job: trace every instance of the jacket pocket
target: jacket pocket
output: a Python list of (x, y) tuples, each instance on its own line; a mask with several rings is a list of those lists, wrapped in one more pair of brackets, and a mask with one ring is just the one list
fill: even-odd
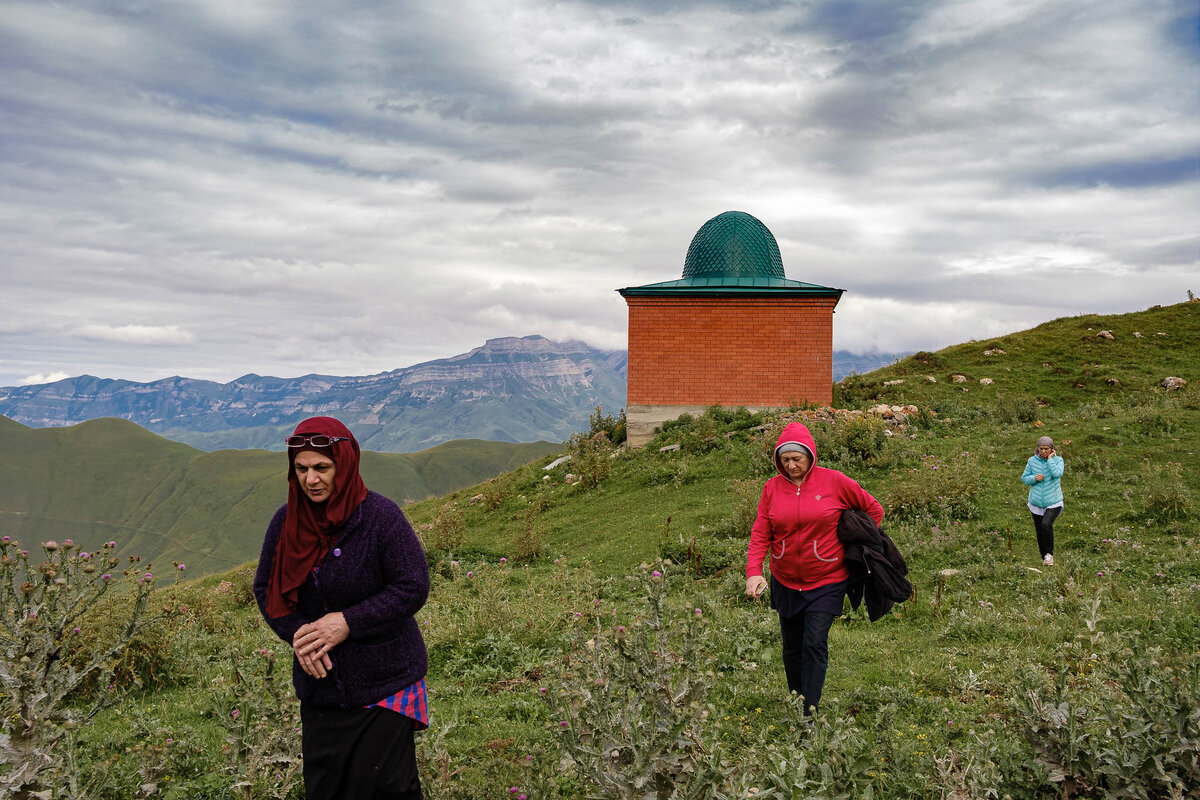
[(812, 545), (813, 553), (815, 558), (824, 563), (836, 563), (843, 560), (844, 554), (838, 555), (833, 558), (827, 558), (823, 557), (818, 550), (817, 543), (815, 540)]

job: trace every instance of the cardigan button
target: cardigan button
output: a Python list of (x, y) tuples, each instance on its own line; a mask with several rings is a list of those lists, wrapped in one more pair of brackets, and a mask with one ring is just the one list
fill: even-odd
[(340, 557), (341, 553), (341, 552), (340, 548), (335, 548), (332, 552), (335, 557)]

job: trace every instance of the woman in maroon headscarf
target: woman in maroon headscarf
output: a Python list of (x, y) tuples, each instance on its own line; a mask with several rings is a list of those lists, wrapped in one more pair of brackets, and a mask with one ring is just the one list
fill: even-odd
[(301, 705), (305, 789), (307, 800), (342, 798), (417, 800), (422, 797), (415, 759), (414, 731), (426, 728), (428, 713), (425, 699), (426, 649), (414, 616), (426, 601), (429, 588), (428, 566), (420, 542), (397, 504), (367, 489), (359, 473), (360, 447), (349, 430), (333, 417), (314, 417), (300, 423), (288, 440), (288, 503), (275, 514), (267, 530), (253, 586), (266, 623), (294, 650), (293, 683)]

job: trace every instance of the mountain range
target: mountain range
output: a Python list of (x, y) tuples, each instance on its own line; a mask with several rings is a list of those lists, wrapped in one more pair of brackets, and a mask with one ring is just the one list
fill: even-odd
[(381, 452), (413, 452), (459, 438), (509, 442), (564, 441), (574, 432), (588, 427), (588, 418), (598, 404), (613, 414), (625, 404), (626, 352), (600, 350), (579, 342), (556, 343), (541, 336), (493, 339), (467, 353), (370, 376), (348, 377), (311, 374), (290, 379), (249, 374), (225, 384), (176, 376), (148, 383), (80, 376), (42, 385), (0, 388), (0, 414), (29, 427), (71, 426), (90, 419), (113, 417), (128, 420), (165, 437), (205, 450), (258, 448), (281, 449), (282, 438), (302, 419), (316, 415), (337, 416), (353, 430), (363, 449)]
[[(536, 335), (493, 339), (467, 353), (368, 376), (347, 377), (313, 374), (288, 379), (248, 374), (226, 384), (177, 376), (146, 383), (82, 375), (47, 384), (0, 388), (0, 414), (30, 427), (65, 427), (104, 417), (125, 419), (172, 440), (203, 449), (280, 449), (282, 437), (301, 419), (318, 414), (336, 416), (352, 428), (365, 451), (412, 452), (460, 438), (510, 442), (559, 441), (588, 426), (588, 418), (598, 405), (612, 415), (625, 406), (627, 353), (622, 350), (600, 350), (578, 341), (558, 342)], [(893, 362), (902, 354), (856, 354), (838, 350), (834, 354), (834, 381), (849, 373), (865, 372)]]

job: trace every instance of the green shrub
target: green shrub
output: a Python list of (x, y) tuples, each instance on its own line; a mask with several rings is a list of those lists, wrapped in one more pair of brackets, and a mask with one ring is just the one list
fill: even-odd
[(613, 445), (618, 446), (625, 442), (627, 438), (627, 427), (625, 410), (621, 409), (618, 415), (615, 419), (610, 415), (603, 414), (601, 406), (596, 406), (594, 411), (589, 417), (589, 438), (601, 433), (605, 434)]
[(977, 496), (982, 488), (983, 474), (976, 459), (970, 452), (961, 452), (948, 460), (931, 454), (921, 455), (919, 466), (889, 475), (886, 506), (889, 514), (901, 519), (929, 518), (933, 520), (972, 519), (979, 511)]
[(612, 469), (611, 458), (614, 448), (607, 434), (602, 432), (588, 436), (577, 433), (572, 435), (567, 443), (571, 458), (571, 470), (579, 477), (579, 485), (587, 489), (596, 488)]
[(863, 462), (873, 461), (883, 452), (887, 439), (887, 424), (881, 417), (871, 414), (851, 417), (840, 427), (846, 448), (852, 457)]
[(689, 572), (698, 577), (706, 577), (731, 567), (735, 568), (744, 567), (747, 553), (747, 541), (702, 534), (694, 535), (671, 534), (660, 539), (659, 553), (661, 558), (685, 566)]
[(1142, 475), (1138, 486), (1134, 487), (1134, 496), (1140, 496), (1142, 506), (1141, 517), (1162, 522), (1187, 518), (1192, 513), (1193, 503), (1183, 472), (1182, 462), (1152, 462), (1147, 460), (1142, 463)]
[(449, 500), (441, 506), (428, 531), (428, 540), (425, 547), (432, 552), (450, 553), (462, 547), (466, 540), (466, 529), (465, 516), (461, 507), (454, 500)]
[(714, 533), (718, 536), (737, 539), (743, 543), (747, 541), (757, 516), (758, 505), (763, 489), (763, 481), (756, 478), (736, 479), (728, 481), (731, 488), (731, 508), (730, 515), (714, 528)]
[(513, 555), (519, 561), (530, 561), (542, 555), (544, 549), (545, 533), (544, 525), (540, 522), (540, 509), (538, 505), (531, 503), (526, 508), (523, 515), (523, 524), (514, 542)]

